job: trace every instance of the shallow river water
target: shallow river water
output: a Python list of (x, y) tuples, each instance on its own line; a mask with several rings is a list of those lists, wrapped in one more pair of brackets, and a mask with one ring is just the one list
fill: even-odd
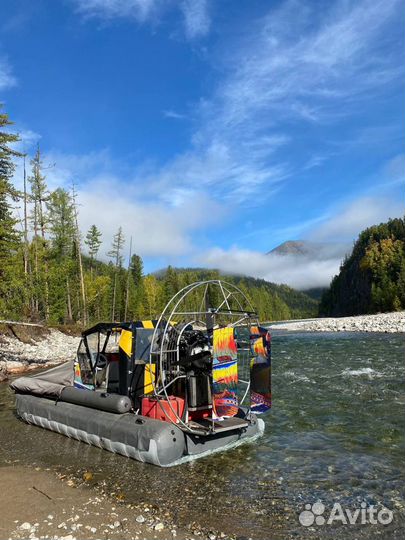
[[(290, 333), (278, 331), (273, 334), (273, 410), (265, 416), (266, 428), (264, 436), (253, 444), (171, 469), (162, 469), (132, 461), (20, 422), (15, 418), (13, 396), (6, 385), (0, 385), (0, 466), (17, 460), (21, 463), (80, 473), (84, 470), (92, 470), (99, 481), (105, 481), (107, 490), (123, 493), (128, 501), (142, 501), (170, 511), (180, 524), (195, 523), (244, 538), (335, 538), (350, 539), (378, 537), (388, 539), (405, 536), (404, 504), (405, 464), (405, 335), (372, 334)], [(384, 506), (394, 512), (391, 524), (359, 524), (351, 525), (337, 521), (303, 526), (298, 517), (306, 505), (321, 501), (325, 509), (322, 515), (327, 520), (335, 502), (352, 512), (365, 506)]]

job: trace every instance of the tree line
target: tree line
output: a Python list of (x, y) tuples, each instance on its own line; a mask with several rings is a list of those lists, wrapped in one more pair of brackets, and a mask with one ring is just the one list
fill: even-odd
[(354, 245), (352, 253), (346, 257), (341, 266), (339, 274), (334, 277), (329, 288), (322, 296), (319, 312), (321, 316), (343, 316), (404, 310), (405, 306), (405, 219), (397, 218), (368, 228), (360, 233), (359, 237)]
[[(48, 189), (46, 176), (47, 168), (44, 164), (39, 145), (31, 158), (14, 150), (20, 137), (11, 131), (12, 123), (0, 107), (0, 318), (43, 322), (47, 324), (78, 324), (84, 326), (102, 320), (132, 320), (156, 317), (175, 293), (187, 284), (202, 279), (219, 279), (219, 272), (202, 269), (176, 269), (169, 267), (159, 274), (144, 275), (142, 258), (132, 251), (132, 242), (126, 238), (120, 226), (107, 253), (100, 253), (104, 238), (96, 223), (83, 236), (80, 231), (77, 196), (74, 184), (69, 190), (60, 187), (54, 190)], [(284, 286), (278, 286), (262, 280), (227, 276), (228, 280), (237, 284), (257, 307), (260, 317), (265, 320), (315, 315), (317, 303), (304, 294)], [(12, 182), (17, 160), (21, 160), (23, 167), (23, 190), (17, 190)], [(100, 261), (101, 255), (107, 255), (109, 263)]]

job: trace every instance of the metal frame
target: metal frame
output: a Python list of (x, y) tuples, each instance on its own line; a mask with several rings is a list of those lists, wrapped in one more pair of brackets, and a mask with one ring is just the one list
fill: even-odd
[[(200, 323), (208, 333), (207, 323), (203, 319), (212, 318), (214, 326), (219, 323), (223, 326), (228, 326), (232, 327), (258, 324), (258, 316), (248, 298), (236, 285), (220, 280), (208, 280), (196, 282), (186, 286), (176, 293), (165, 307), (156, 324), (152, 338), (150, 359), (149, 364), (156, 364), (158, 379), (152, 381), (154, 395), (162, 408), (161, 399), (166, 399), (170, 409), (177, 421), (173, 423), (188, 432), (201, 435), (201, 430), (194, 429), (178, 415), (168, 398), (168, 388), (174, 381), (167, 381), (168, 373), (177, 373), (176, 379), (180, 378), (179, 353), (179, 342), (187, 324)], [(186, 309), (192, 293), (201, 294), (201, 301), (196, 303), (196, 311)], [(216, 306), (208, 306), (207, 296), (211, 289), (216, 291), (219, 298)], [(175, 343), (169, 334), (176, 331), (176, 324), (184, 324), (181, 330), (177, 333)], [(247, 385), (242, 401), (246, 398), (250, 383), (242, 380), (240, 382)], [(211, 432), (215, 432), (213, 420)]]

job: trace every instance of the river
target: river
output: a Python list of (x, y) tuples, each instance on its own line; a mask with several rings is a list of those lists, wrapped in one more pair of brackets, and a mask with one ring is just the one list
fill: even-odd
[[(266, 428), (264, 436), (253, 444), (171, 469), (162, 469), (132, 461), (20, 422), (15, 418), (13, 396), (5, 384), (0, 385), (0, 466), (12, 462), (30, 466), (34, 465), (81, 474), (85, 470), (93, 470), (97, 480), (104, 483), (107, 490), (124, 493), (127, 501), (141, 500), (171, 511), (179, 523), (185, 525), (193, 521), (206, 527), (232, 533), (241, 538), (331, 538), (358, 539), (378, 536), (388, 540), (404, 535), (405, 423), (405, 342), (403, 334), (321, 333), (298, 333), (275, 331), (273, 335), (273, 410), (265, 416)], [(305, 505), (322, 501), (326, 520), (335, 502), (352, 511), (366, 505), (383, 505), (394, 512), (391, 524), (367, 524), (321, 523), (308, 527), (301, 525), (298, 517)]]

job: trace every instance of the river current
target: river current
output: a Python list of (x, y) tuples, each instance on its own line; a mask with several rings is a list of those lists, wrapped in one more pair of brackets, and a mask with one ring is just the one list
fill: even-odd
[[(132, 461), (23, 423), (15, 418), (13, 395), (5, 384), (0, 385), (0, 466), (15, 462), (81, 474), (85, 470), (94, 471), (96, 480), (104, 483), (108, 490), (122, 493), (127, 501), (142, 501), (170, 511), (181, 525), (194, 522), (208, 528), (236, 534), (239, 538), (332, 538), (352, 539), (377, 537), (391, 539), (405, 535), (404, 507), (405, 503), (405, 335), (349, 333), (290, 333), (279, 331), (273, 333), (273, 410), (264, 417), (266, 428), (264, 436), (255, 443), (171, 469), (162, 469)], [(300, 523), (299, 516), (306, 504), (323, 503), (325, 521), (336, 503), (351, 511), (372, 505), (377, 508), (386, 507), (394, 513), (391, 524), (346, 524), (341, 520), (304, 526)]]

